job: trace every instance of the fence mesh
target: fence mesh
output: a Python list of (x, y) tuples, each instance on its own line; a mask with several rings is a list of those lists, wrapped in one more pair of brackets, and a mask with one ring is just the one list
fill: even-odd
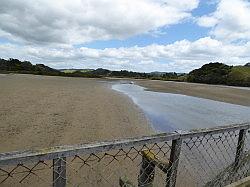
[(231, 130), (214, 134), (210, 133), (192, 133), (191, 135), (171, 138), (167, 141), (161, 141), (146, 143), (142, 145), (114, 147), (104, 151), (96, 151), (86, 154), (82, 153), (67, 157), (59, 157), (52, 159), (40, 160), (34, 163), (27, 160), (14, 165), (8, 164), (0, 167), (0, 186), (98, 186), (102, 187), (109, 186), (120, 186), (124, 187), (141, 186), (186, 186), (224, 186), (245, 177), (249, 175), (250, 166), (249, 145), (250, 141), (249, 132), (245, 130)]

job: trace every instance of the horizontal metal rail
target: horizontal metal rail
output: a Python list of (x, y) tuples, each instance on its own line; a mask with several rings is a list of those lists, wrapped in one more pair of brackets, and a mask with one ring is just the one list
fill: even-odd
[(246, 129), (250, 129), (250, 123), (245, 123), (241, 124), (224, 126), (214, 128), (200, 129), (195, 130), (191, 131), (178, 131), (171, 133), (165, 133), (137, 138), (124, 139), (120, 140), (109, 141), (101, 142), (90, 144), (82, 144), (66, 146), (60, 146), (38, 150), (19, 151), (0, 154), (0, 166), (8, 165), (12, 165), (22, 163), (42, 161), (65, 157), (69, 157), (82, 154), (94, 154), (100, 152), (108, 151), (112, 150), (125, 148), (139, 146), (147, 144), (151, 144), (173, 140), (191, 138), (189, 137), (194, 137), (217, 134), (225, 132)]

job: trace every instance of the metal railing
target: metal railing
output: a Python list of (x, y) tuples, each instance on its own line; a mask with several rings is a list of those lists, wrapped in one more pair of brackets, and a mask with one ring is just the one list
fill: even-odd
[(71, 186), (121, 186), (125, 187), (140, 186), (146, 187), (155, 186), (224, 186), (245, 177), (249, 175), (250, 168), (249, 135), (248, 130), (250, 126), (249, 122), (244, 124), (234, 125), (190, 131), (181, 131), (161, 134), (145, 137), (87, 144), (70, 146), (63, 146), (35, 151), (29, 151), (5, 153), (0, 154), (0, 186), (52, 186), (56, 187)]

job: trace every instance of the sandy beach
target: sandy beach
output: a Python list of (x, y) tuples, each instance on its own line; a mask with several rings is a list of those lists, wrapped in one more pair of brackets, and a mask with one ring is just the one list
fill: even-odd
[(250, 89), (246, 88), (239, 88), (227, 86), (219, 85), (198, 84), (196, 83), (174, 82), (167, 81), (149, 80), (136, 80), (135, 83), (146, 88), (147, 90), (159, 92), (165, 92), (169, 93), (180, 94), (197, 97), (219, 101), (246, 106), (250, 106)]
[(96, 79), (72, 78), (28, 75), (0, 74), (0, 130), (1, 134), (0, 139), (1, 143), (0, 148), (0, 152), (29, 149), (37, 149), (59, 145), (83, 143), (146, 135), (153, 133), (142, 111), (127, 97), (110, 89), (108, 84)]

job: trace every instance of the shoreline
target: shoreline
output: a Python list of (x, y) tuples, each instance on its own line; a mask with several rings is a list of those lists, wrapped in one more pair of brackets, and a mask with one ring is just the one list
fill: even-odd
[(167, 93), (180, 94), (190, 96), (218, 101), (245, 106), (250, 106), (250, 89), (242, 89), (240, 88), (221, 85), (212, 85), (195, 83), (179, 82), (162, 81), (156, 80), (133, 80), (136, 84), (145, 88), (146, 90), (151, 91)]
[(127, 95), (141, 108), (149, 119), (152, 125), (156, 132), (172, 132), (178, 130), (190, 130), (194, 129), (214, 127), (224, 125), (244, 123), (250, 121), (249, 115), (250, 107), (228, 103), (190, 96), (178, 94), (166, 93), (161, 92), (145, 91), (145, 88), (138, 85), (130, 84), (116, 84), (112, 85), (113, 89), (117, 90)]

